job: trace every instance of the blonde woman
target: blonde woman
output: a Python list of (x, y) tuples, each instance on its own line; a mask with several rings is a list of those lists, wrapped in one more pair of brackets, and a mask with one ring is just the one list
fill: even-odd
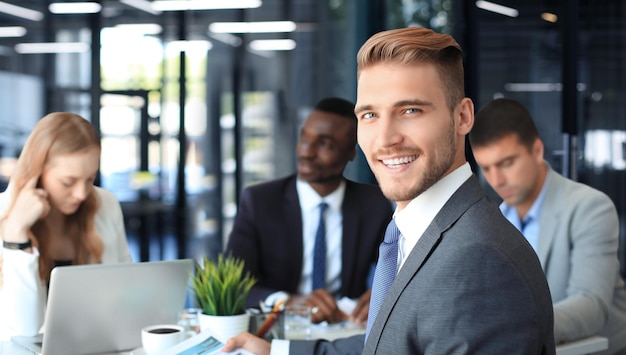
[(6, 191), (0, 194), (0, 234), (2, 241), (0, 252), (0, 340), (6, 340), (15, 335), (37, 335), (43, 323), (47, 291), (51, 270), (56, 266), (101, 263), (130, 262), (131, 258), (127, 243), (120, 204), (111, 193), (93, 185), (98, 171), (101, 146), (99, 136), (91, 124), (83, 118), (75, 114), (63, 112), (56, 112), (43, 117), (37, 124), (26, 142)]

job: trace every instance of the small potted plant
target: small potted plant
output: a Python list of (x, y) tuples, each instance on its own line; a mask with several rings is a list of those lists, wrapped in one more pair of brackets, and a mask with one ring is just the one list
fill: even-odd
[(195, 274), (192, 278), (192, 285), (197, 302), (203, 313), (200, 318), (202, 329), (210, 328), (216, 338), (224, 342), (232, 336), (248, 330), (250, 315), (245, 312), (245, 302), (251, 287), (258, 281), (244, 269), (244, 261), (231, 255), (225, 256), (221, 253), (216, 261), (204, 257), (203, 265), (197, 264)]

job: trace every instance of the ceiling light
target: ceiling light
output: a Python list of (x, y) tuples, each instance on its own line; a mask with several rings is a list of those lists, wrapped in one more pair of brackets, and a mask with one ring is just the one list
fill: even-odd
[(480, 0), (476, 2), (476, 6), (484, 10), (492, 12), (511, 17), (517, 17), (519, 14), (518, 10), (513, 8), (507, 7), (502, 5), (487, 1)]
[(293, 50), (296, 46), (296, 41), (289, 39), (277, 39), (273, 40), (255, 40), (251, 41), (249, 45), (252, 50), (261, 51), (270, 51), (289, 50)]
[(153, 15), (157, 15), (161, 13), (162, 12), (153, 8), (153, 3), (149, 1), (145, 0), (120, 0), (120, 2), (140, 10), (153, 14)]
[(134, 33), (138, 33), (142, 35), (156, 35), (162, 33), (162, 28), (159, 24), (153, 23), (138, 23), (134, 24), (119, 24), (114, 27), (115, 29), (125, 31), (129, 31)]
[(152, 2), (152, 8), (158, 11), (174, 11), (197, 10), (226, 9), (233, 9), (256, 8), (260, 7), (262, 4), (262, 0), (227, 0), (229, 1), (221, 0), (157, 0)]
[(18, 26), (9, 26), (7, 27), (0, 27), (0, 37), (20, 37), (24, 36), (27, 32), (27, 31), (24, 27)]
[(209, 26), (209, 30), (214, 33), (267, 33), (290, 32), (295, 31), (297, 26), (293, 21), (265, 21), (263, 22), (217, 22), (213, 23)]
[(558, 17), (556, 14), (552, 13), (545, 12), (541, 14), (541, 18), (547, 22), (556, 23), (558, 19)]
[(505, 90), (512, 92), (558, 92), (562, 90), (562, 85), (559, 83), (506, 83), (504, 86)]
[(89, 51), (90, 47), (89, 43), (79, 42), (56, 42), (52, 43), (20, 43), (15, 46), (15, 52), (22, 54), (32, 54), (55, 53), (77, 53)]
[(10, 4), (0, 1), (0, 12), (1, 12), (22, 18), (34, 21), (39, 21), (44, 18), (44, 14), (41, 12), (26, 8)]
[(99, 3), (93, 2), (75, 2), (69, 3), (51, 3), (49, 6), (49, 11), (54, 14), (86, 14), (97, 13), (101, 11), (102, 7)]
[[(504, 87), (506, 91), (515, 92), (558, 92), (562, 91), (562, 83), (505, 83)], [(582, 92), (586, 90), (586, 83), (578, 83), (576, 86), (577, 90)]]

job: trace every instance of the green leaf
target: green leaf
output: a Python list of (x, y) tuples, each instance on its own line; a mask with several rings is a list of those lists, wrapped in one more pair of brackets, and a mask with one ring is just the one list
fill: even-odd
[(249, 272), (245, 270), (245, 264), (243, 260), (230, 255), (226, 256), (219, 254), (217, 260), (210, 260), (205, 256), (201, 265), (196, 263), (195, 274), (192, 278), (192, 286), (197, 300), (204, 313), (210, 315), (235, 315), (244, 313), (244, 309), (245, 301), (251, 289), (257, 281)]

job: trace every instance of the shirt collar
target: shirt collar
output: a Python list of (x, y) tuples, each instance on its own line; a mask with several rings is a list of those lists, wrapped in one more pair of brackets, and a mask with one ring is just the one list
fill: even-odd
[[(442, 178), (437, 182), (410, 202), (404, 209), (400, 211), (396, 208), (394, 216), (397, 225), (403, 236), (407, 237), (414, 236), (418, 239), (425, 229), (432, 221), (436, 215), (453, 194), (467, 179), (471, 177), (472, 172), (468, 162), (467, 162)], [(419, 216), (419, 223), (416, 223), (416, 216)]]
[(300, 206), (304, 211), (316, 209), (318, 208), (321, 202), (326, 202), (332, 210), (340, 210), (344, 198), (346, 185), (345, 180), (342, 179), (338, 188), (330, 194), (322, 198), (307, 182), (297, 179), (296, 182), (296, 189), (298, 194)]

